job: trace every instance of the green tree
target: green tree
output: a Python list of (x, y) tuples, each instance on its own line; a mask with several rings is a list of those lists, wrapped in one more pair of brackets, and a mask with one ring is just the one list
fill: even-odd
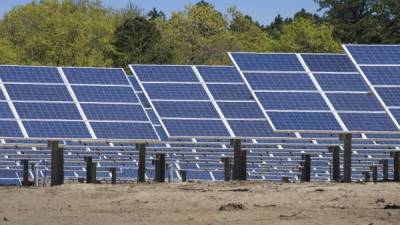
[(147, 20), (146, 18), (137, 16), (138, 17), (127, 19), (124, 24), (116, 28), (115, 33), (115, 46), (118, 54), (114, 62), (115, 66), (125, 67), (129, 64), (136, 63), (153, 63), (157, 62), (157, 50), (155, 46), (160, 40), (160, 33), (157, 28), (155, 24), (151, 21)]
[(284, 26), (283, 32), (278, 41), (275, 47), (275, 51), (292, 52), (342, 52), (341, 46), (339, 41), (333, 39), (332, 34), (332, 29), (329, 25), (325, 24), (317, 24), (314, 20), (310, 19), (298, 18), (288, 25)]
[(398, 1), (390, 0), (350, 0), (346, 1), (338, 0), (315, 0), (319, 3), (321, 10), (325, 11), (324, 16), (327, 22), (333, 25), (334, 28), (333, 33), (335, 37), (346, 43), (400, 43), (400, 6)]
[(185, 11), (181, 12), (174, 12), (169, 20), (163, 22), (159, 21), (157, 23), (162, 35), (162, 46), (170, 50), (173, 57), (172, 63), (177, 64), (222, 64), (230, 62), (226, 53), (231, 48), (234, 40), (227, 30), (228, 23), (227, 18), (215, 9), (213, 5), (201, 3), (202, 4), (191, 5), (187, 6)]
[(43, 0), (38, 3), (37, 1), (22, 6), (16, 7), (5, 15), (1, 25), (1, 30), (3, 30), (3, 38), (17, 48), (18, 59), (17, 63), (21, 64), (52, 65), (91, 66), (108, 66), (112, 65), (111, 55), (114, 50), (111, 43), (113, 35), (114, 23), (109, 12), (101, 6), (100, 1), (93, 1), (83, 0), (79, 1), (67, 0), (62, 1), (52, 0)]

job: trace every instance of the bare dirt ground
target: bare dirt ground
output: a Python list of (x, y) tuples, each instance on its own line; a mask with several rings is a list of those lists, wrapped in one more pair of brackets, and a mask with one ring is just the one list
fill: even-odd
[(112, 185), (67, 184), (59, 187), (29, 188), (0, 187), (0, 224), (61, 225), (66, 224), (91, 224), (118, 225), (122, 224), (159, 225), (175, 225), (242, 224), (246, 225), (271, 224), (285, 225), (290, 224), (320, 224), (327, 225), (334, 224), (369, 225), (400, 224), (400, 184), (391, 183), (371, 184), (325, 184), (321, 183), (299, 184), (284, 184), (261, 182), (249, 182), (245, 183), (186, 183), (164, 184), (132, 184)]

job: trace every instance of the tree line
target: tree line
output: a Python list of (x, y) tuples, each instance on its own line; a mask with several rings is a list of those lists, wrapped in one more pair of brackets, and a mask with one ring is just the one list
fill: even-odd
[(134, 3), (119, 10), (105, 7), (100, 0), (42, 0), (15, 7), (0, 20), (0, 64), (10, 64), (68, 66), (104, 66), (125, 67), (129, 64), (141, 63), (166, 64), (231, 64), (226, 53), (230, 51), (283, 52), (341, 52), (341, 43), (400, 43), (400, 6), (397, 0), (314, 0), (320, 5), (321, 15), (314, 14), (301, 10), (290, 18), (284, 18), (278, 15), (272, 23), (264, 26), (233, 6), (225, 12), (220, 12), (211, 4), (203, 0), (193, 5), (187, 5), (183, 11), (173, 12), (168, 19), (163, 12), (155, 8), (147, 13)]

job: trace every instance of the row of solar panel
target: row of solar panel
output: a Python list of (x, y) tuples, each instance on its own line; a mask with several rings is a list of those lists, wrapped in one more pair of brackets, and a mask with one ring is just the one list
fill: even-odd
[(0, 137), (25, 138), (101, 139), (109, 140), (130, 139), (143, 139), (149, 140), (158, 139), (157, 135), (130, 83), (122, 69), (102, 68), (69, 68), (0, 66), (0, 78), (2, 89), (0, 96), (0, 123), (9, 129), (1, 129)]

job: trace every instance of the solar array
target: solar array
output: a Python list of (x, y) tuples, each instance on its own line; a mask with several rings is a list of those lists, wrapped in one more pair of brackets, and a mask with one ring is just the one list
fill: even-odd
[(231, 57), (246, 83), (251, 90), (255, 98), (264, 112), (274, 131), (281, 132), (341, 133), (345, 132), (358, 133), (393, 133), (398, 132), (398, 128), (386, 111), (375, 94), (371, 92), (368, 83), (353, 65), (346, 55), (328, 54), (280, 54), (258, 53), (230, 53)]
[(127, 77), (122, 69), (100, 68), (68, 68), (13, 66), (0, 66), (0, 83), (1, 125), (0, 138), (48, 139), (65, 140), (83, 140), (87, 139), (96, 140), (158, 140), (158, 137), (147, 115), (139, 101)]

